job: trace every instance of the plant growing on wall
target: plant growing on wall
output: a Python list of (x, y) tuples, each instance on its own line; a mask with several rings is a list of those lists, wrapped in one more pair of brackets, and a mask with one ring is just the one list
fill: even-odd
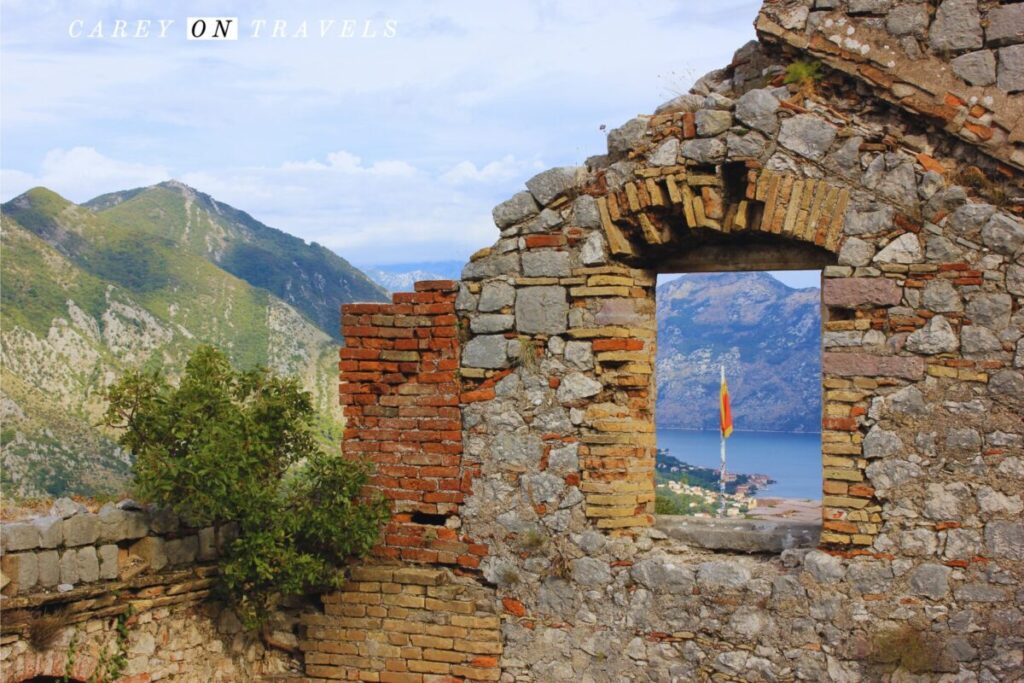
[(346, 558), (365, 554), (376, 542), (387, 515), (386, 501), (359, 497), (370, 475), (370, 466), (324, 452), (316, 437), (317, 416), (309, 395), (292, 379), (277, 377), (264, 368), (244, 372), (233, 368), (224, 353), (210, 346), (201, 346), (193, 353), (178, 386), (172, 386), (160, 371), (126, 373), (110, 390), (106, 424), (123, 429), (118, 442), (134, 454), (135, 490), (142, 500), (173, 510), (192, 527), (236, 521), (240, 534), (224, 549), (218, 587), (249, 628), (261, 625), (279, 595), (300, 593), (314, 587), (336, 587), (340, 579), (338, 568)]

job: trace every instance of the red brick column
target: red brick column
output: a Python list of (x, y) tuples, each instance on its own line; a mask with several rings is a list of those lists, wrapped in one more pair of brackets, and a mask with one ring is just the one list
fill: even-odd
[(392, 502), (393, 516), (377, 554), (395, 559), (476, 567), (486, 548), (459, 536), (458, 512), (478, 468), (464, 466), (462, 455), (462, 424), (459, 406), (459, 346), (454, 302), (459, 283), (452, 281), (417, 282), (413, 293), (395, 293), (392, 304), (348, 304), (342, 306), (342, 331), (347, 344), (340, 352), (340, 396), (346, 419), (342, 450), (347, 457), (368, 459), (377, 466), (371, 486)]

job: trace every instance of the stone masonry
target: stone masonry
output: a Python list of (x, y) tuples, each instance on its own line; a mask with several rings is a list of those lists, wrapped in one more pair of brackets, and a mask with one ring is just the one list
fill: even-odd
[[(756, 22), (760, 41), (740, 48), (730, 66), (706, 75), (687, 93), (609, 132), (607, 152), (579, 166), (545, 170), (493, 212), (498, 241), (473, 255), (457, 288), (458, 390), (462, 438), (459, 467), (473, 470), (458, 502), (443, 512), (462, 541), (482, 548), (479, 567), (446, 563), (448, 579), (480, 587), (476, 610), (494, 609), (501, 621), (497, 668), (486, 671), (504, 681), (1003, 681), (1024, 676), (1024, 522), (1024, 347), (1024, 223), (1020, 220), (1024, 162), (1024, 87), (1016, 81), (1022, 4), (950, 0), (937, 3), (863, 0), (790, 0), (766, 3)], [(653, 526), (655, 279), (658, 272), (823, 268), (823, 517), (819, 548), (750, 555), (671, 540)], [(413, 669), (415, 649), (388, 668), (386, 653), (369, 662), (347, 661), (344, 676), (383, 681), (478, 680), (484, 673)], [(449, 606), (413, 614), (416, 632), (454, 617)], [(819, 73), (786, 84), (786, 73)]]
[[(1024, 3), (987, 0), (772, 0), (757, 17), (758, 40), (739, 49), (731, 64), (700, 79), (690, 91), (608, 133), (607, 152), (576, 166), (544, 170), (493, 211), (498, 240), (472, 256), (459, 282), (424, 282), (391, 303), (344, 306), (340, 390), (348, 421), (343, 447), (346, 457), (370, 459), (378, 469), (369, 491), (391, 499), (394, 516), (372, 561), (351, 568), (347, 585), (322, 597), (323, 611), (306, 611), (297, 647), (305, 655), (305, 681), (358, 680), (388, 683), (702, 681), (925, 681), (991, 683), (1024, 679), (1024, 213)], [(749, 554), (669, 537), (654, 524), (655, 280), (658, 272), (822, 268), (823, 514), (819, 546)], [(204, 533), (181, 530), (104, 540), (93, 523), (62, 521), (59, 535), (44, 523), (4, 530), (4, 662), (37, 662), (26, 643), (27, 621), (7, 635), (7, 610), (25, 600), (51, 600), (50, 583), (74, 575), (79, 583), (116, 566), (117, 575), (71, 603), (102, 611), (117, 591), (149, 600), (147, 576), (161, 586), (154, 601), (182, 594), (203, 598), (205, 574), (170, 579), (170, 568), (124, 580), (121, 559), (151, 551), (202, 552)], [(178, 665), (184, 681), (210, 664), (191, 651)], [(117, 565), (102, 562), (110, 543), (118, 549)]]
[[(126, 666), (121, 680), (130, 683), (167, 679), (198, 682), (259, 680), (265, 675), (286, 673), (297, 668), (298, 641), (292, 632), (299, 616), (275, 615), (266, 638), (244, 633), (236, 616), (212, 598), (217, 569), (214, 562), (224, 545), (235, 537), (233, 526), (187, 529), (173, 513), (148, 511), (128, 501), (104, 506), (95, 514), (68, 499), (59, 499), (47, 516), (0, 525), (2, 580), (0, 640), (0, 682), (16, 683), (46, 676), (84, 681), (103, 672), (101, 660), (116, 651), (116, 619), (127, 619)], [(48, 639), (37, 634), (53, 632)]]

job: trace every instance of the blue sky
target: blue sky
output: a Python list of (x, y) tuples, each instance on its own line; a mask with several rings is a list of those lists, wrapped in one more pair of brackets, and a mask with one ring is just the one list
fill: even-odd
[[(35, 185), (44, 185), (79, 203), (101, 193), (177, 178), (287, 232), (327, 245), (358, 264), (458, 259), (496, 239), (489, 209), (518, 190), (532, 174), (552, 166), (577, 164), (605, 150), (604, 132), (684, 91), (703, 73), (728, 63), (735, 49), (754, 37), (752, 25), (759, 3), (746, 0), (690, 1), (525, 0), (514, 2), (207, 2), (85, 1), (2, 0), (0, 77), (0, 199), (5, 201)], [(239, 17), (241, 38), (234, 42), (185, 41), (185, 17), (214, 14)], [(131, 36), (140, 20), (174, 19), (165, 38), (112, 38), (117, 19), (126, 20)], [(253, 20), (284, 21), (286, 38), (252, 37)], [(340, 26), (348, 18), (378, 34), (375, 38), (340, 38)], [(101, 22), (104, 38), (71, 38), (69, 29), (77, 18), (87, 34)], [(395, 21), (395, 36), (383, 37), (385, 21)], [(309, 38), (293, 37), (306, 20)], [(318, 33), (332, 19), (324, 39)]]

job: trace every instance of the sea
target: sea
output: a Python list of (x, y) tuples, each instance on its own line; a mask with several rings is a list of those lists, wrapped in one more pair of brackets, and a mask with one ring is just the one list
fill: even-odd
[[(727, 471), (748, 474), (765, 474), (777, 482), (757, 492), (756, 497), (802, 498), (820, 500), (822, 493), (822, 462), (820, 433), (735, 432), (726, 440)], [(659, 449), (668, 449), (670, 455), (683, 462), (702, 467), (718, 468), (720, 459), (720, 437), (718, 431), (699, 431), (659, 428), (657, 432), (657, 444)]]

